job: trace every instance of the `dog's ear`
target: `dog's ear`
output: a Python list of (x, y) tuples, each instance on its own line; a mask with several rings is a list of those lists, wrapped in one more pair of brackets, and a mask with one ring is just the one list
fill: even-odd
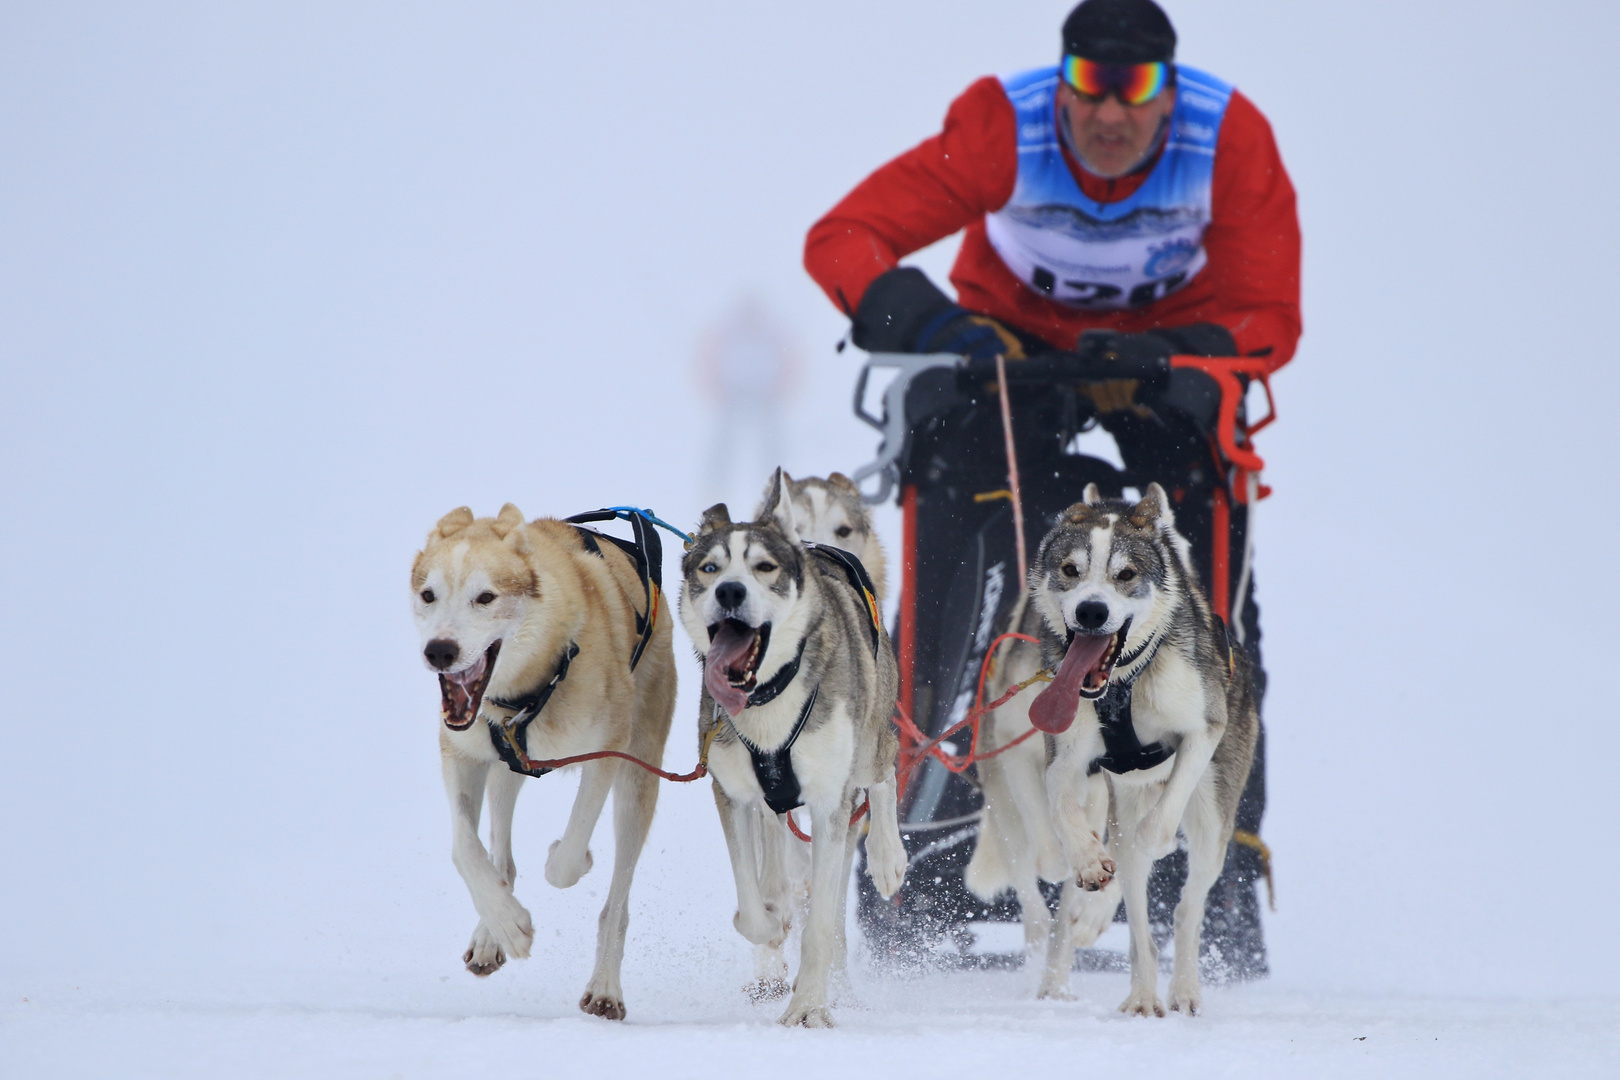
[(525, 520), (521, 511), (513, 504), (509, 502), (504, 504), (500, 512), (491, 524), (491, 529), (498, 538), (505, 539), (511, 532), (524, 524)]
[(469, 507), (463, 506), (455, 509), (442, 517), (438, 522), (429, 537), (430, 542), (434, 539), (444, 539), (454, 535), (472, 524), (475, 519), (473, 514)]
[(1170, 528), (1174, 526), (1174, 514), (1165, 491), (1157, 482), (1151, 482), (1142, 498), (1131, 510), (1128, 515), (1129, 523), (1138, 528)]
[(796, 544), (799, 540), (793, 511), (792, 500), (788, 493), (787, 485), (792, 479), (778, 466), (767, 489), (761, 510), (760, 521), (774, 519), (785, 534)]
[(1094, 482), (1087, 484), (1082, 496), (1082, 502), (1088, 506), (1096, 506), (1103, 500), (1098, 485)]
[(842, 473), (835, 471), (828, 476), (827, 480), (829, 484), (836, 486), (854, 494), (859, 494), (859, 490), (857, 486), (849, 477)]
[[(1086, 502), (1074, 503), (1062, 513), (1059, 524), (1067, 526), (1078, 526), (1084, 524), (1090, 514), (1090, 507)], [(1088, 488), (1096, 486), (1091, 484)]]
[(731, 524), (728, 508), (725, 503), (717, 503), (703, 512), (698, 529), (699, 534)]

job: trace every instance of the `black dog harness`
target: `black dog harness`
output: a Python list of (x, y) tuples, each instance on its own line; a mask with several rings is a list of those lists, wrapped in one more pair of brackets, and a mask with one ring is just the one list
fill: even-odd
[(493, 721), (488, 722), (491, 741), (498, 755), (512, 771), (533, 777), (545, 776), (552, 769), (533, 765), (526, 752), (526, 733), (531, 724), (538, 717), (557, 687), (566, 677), (571, 662), (579, 652), (578, 644), (571, 642), (561, 655), (552, 678), (536, 690), (516, 698), (490, 698), (491, 703), (503, 709), (515, 710), (516, 714), (498, 725)]
[[(638, 514), (625, 515), (611, 510), (599, 510), (572, 516), (563, 520), (575, 527), (586, 550), (602, 559), (601, 541), (607, 541), (615, 545), (632, 559), (644, 591), (646, 613), (634, 613), (638, 637), (629, 659), (630, 671), (635, 671), (656, 628), (661, 592), (662, 546), (656, 531)], [(526, 734), (568, 672), (571, 662), (580, 652), (577, 643), (571, 642), (559, 657), (552, 678), (532, 692), (513, 698), (489, 698), (491, 703), (501, 708), (515, 711), (515, 715), (500, 723), (490, 720), (488, 726), (492, 744), (502, 761), (514, 772), (533, 777), (545, 776), (551, 769), (534, 765), (526, 753)], [(583, 527), (587, 523), (614, 520), (627, 516), (634, 533), (634, 540), (625, 540)]]
[[(1151, 645), (1152, 651), (1139, 672), (1129, 680), (1110, 684), (1105, 694), (1094, 703), (1104, 744), (1104, 753), (1088, 764), (1088, 776), (1104, 770), (1116, 775), (1153, 768), (1175, 755), (1175, 750), (1158, 741), (1143, 745), (1134, 728), (1131, 705), (1134, 682), (1152, 661), (1163, 641), (1161, 637), (1154, 641), (1145, 642), (1135, 653), (1121, 660), (1126, 664), (1134, 663)], [(1216, 624), (1226, 648), (1230, 675), (1234, 664), (1232, 649), (1225, 622), (1217, 616)]]
[[(732, 729), (750, 753), (754, 772), (764, 794), (765, 802), (774, 813), (781, 814), (803, 805), (801, 787), (792, 766), (790, 752), (807, 723), (819, 695), (819, 685), (811, 690), (789, 735), (781, 745), (770, 751), (761, 750), (732, 723)], [(813, 554), (829, 560), (839, 568), (865, 603), (874, 657), (881, 646), (881, 623), (873, 583), (858, 558), (845, 550), (828, 545), (805, 542), (803, 546)], [(808, 638), (801, 642), (796, 656), (765, 684), (757, 687), (747, 698), (745, 708), (763, 705), (779, 696), (797, 675)]]
[(662, 547), (657, 532), (638, 514), (627, 515), (634, 534), (634, 540), (625, 540), (582, 527), (587, 523), (613, 520), (626, 516), (612, 510), (599, 510), (575, 515), (563, 520), (575, 526), (587, 551), (602, 557), (600, 542), (604, 540), (614, 544), (632, 558), (644, 590), (646, 614), (635, 614), (635, 624), (639, 637), (630, 660), (631, 672), (635, 670), (655, 629), (661, 593)]

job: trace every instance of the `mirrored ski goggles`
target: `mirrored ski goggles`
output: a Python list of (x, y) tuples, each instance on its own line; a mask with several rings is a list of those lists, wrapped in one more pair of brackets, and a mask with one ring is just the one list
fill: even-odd
[(1100, 103), (1110, 92), (1116, 93), (1122, 103), (1133, 106), (1145, 104), (1155, 99), (1163, 90), (1171, 78), (1170, 65), (1163, 62), (1124, 65), (1100, 63), (1072, 55), (1063, 57), (1062, 72), (1065, 83), (1087, 100)]

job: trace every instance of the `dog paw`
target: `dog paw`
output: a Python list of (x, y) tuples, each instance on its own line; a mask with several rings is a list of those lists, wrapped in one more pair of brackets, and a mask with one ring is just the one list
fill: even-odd
[(530, 913), (509, 893), (503, 893), (493, 901), (493, 911), (481, 912), (480, 927), (475, 931), (473, 946), (469, 951), (472, 959), (478, 959), (479, 934), (487, 934), (495, 946), (508, 957), (516, 959), (528, 959), (534, 934)]
[(1170, 1011), (1183, 1013), (1189, 1016), (1197, 1016), (1202, 1010), (1201, 989), (1196, 978), (1186, 982), (1172, 978), (1169, 988), (1168, 999), (1168, 1007)]
[(744, 938), (754, 944), (779, 948), (785, 941), (790, 929), (789, 918), (772, 902), (765, 902), (761, 906), (746, 913), (740, 908), (734, 915), (734, 926)]
[(625, 1018), (627, 1010), (622, 1000), (613, 995), (598, 995), (588, 991), (582, 996), (579, 1005), (580, 1009), (587, 1014), (617, 1021)]
[(1154, 989), (1147, 988), (1142, 990), (1134, 990), (1119, 1007), (1119, 1011), (1132, 1016), (1151, 1016), (1163, 1018), (1166, 1014), (1163, 1005), (1158, 998)]
[(593, 858), (589, 848), (582, 848), (575, 852), (568, 852), (562, 846), (562, 841), (558, 840), (551, 845), (545, 867), (544, 875), (548, 883), (559, 889), (569, 888), (593, 868)]
[(1076, 876), (1076, 881), (1080, 888), (1087, 892), (1097, 892), (1102, 890), (1113, 880), (1116, 870), (1114, 861), (1099, 853), (1084, 863)]
[(836, 1026), (829, 1008), (824, 1005), (815, 1005), (794, 1001), (789, 1006), (777, 1022), (786, 1027), (831, 1028)]
[(480, 921), (462, 958), (469, 972), (480, 977), (487, 977), (506, 963), (506, 954), (484, 923)]
[(790, 993), (790, 986), (784, 979), (763, 977), (754, 980), (743, 987), (744, 992), (750, 1002), (756, 1004), (779, 1000)]
[(907, 868), (907, 858), (903, 844), (897, 835), (891, 836), (875, 830), (867, 839), (867, 869), (876, 891), (886, 900), (892, 898), (903, 883)]
[(1036, 996), (1038, 1000), (1047, 1000), (1063, 1002), (1072, 1002), (1078, 1000), (1077, 996), (1070, 992), (1065, 982), (1043, 980), (1037, 991)]

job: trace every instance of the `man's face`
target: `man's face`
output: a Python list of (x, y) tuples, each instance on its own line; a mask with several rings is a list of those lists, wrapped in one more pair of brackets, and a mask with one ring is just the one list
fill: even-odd
[(1123, 104), (1117, 93), (1109, 93), (1099, 103), (1088, 100), (1065, 83), (1059, 83), (1057, 102), (1061, 121), (1067, 124), (1072, 147), (1087, 170), (1102, 178), (1115, 178), (1131, 172), (1153, 152), (1160, 127), (1175, 106), (1175, 90), (1168, 86), (1151, 101), (1135, 106)]

